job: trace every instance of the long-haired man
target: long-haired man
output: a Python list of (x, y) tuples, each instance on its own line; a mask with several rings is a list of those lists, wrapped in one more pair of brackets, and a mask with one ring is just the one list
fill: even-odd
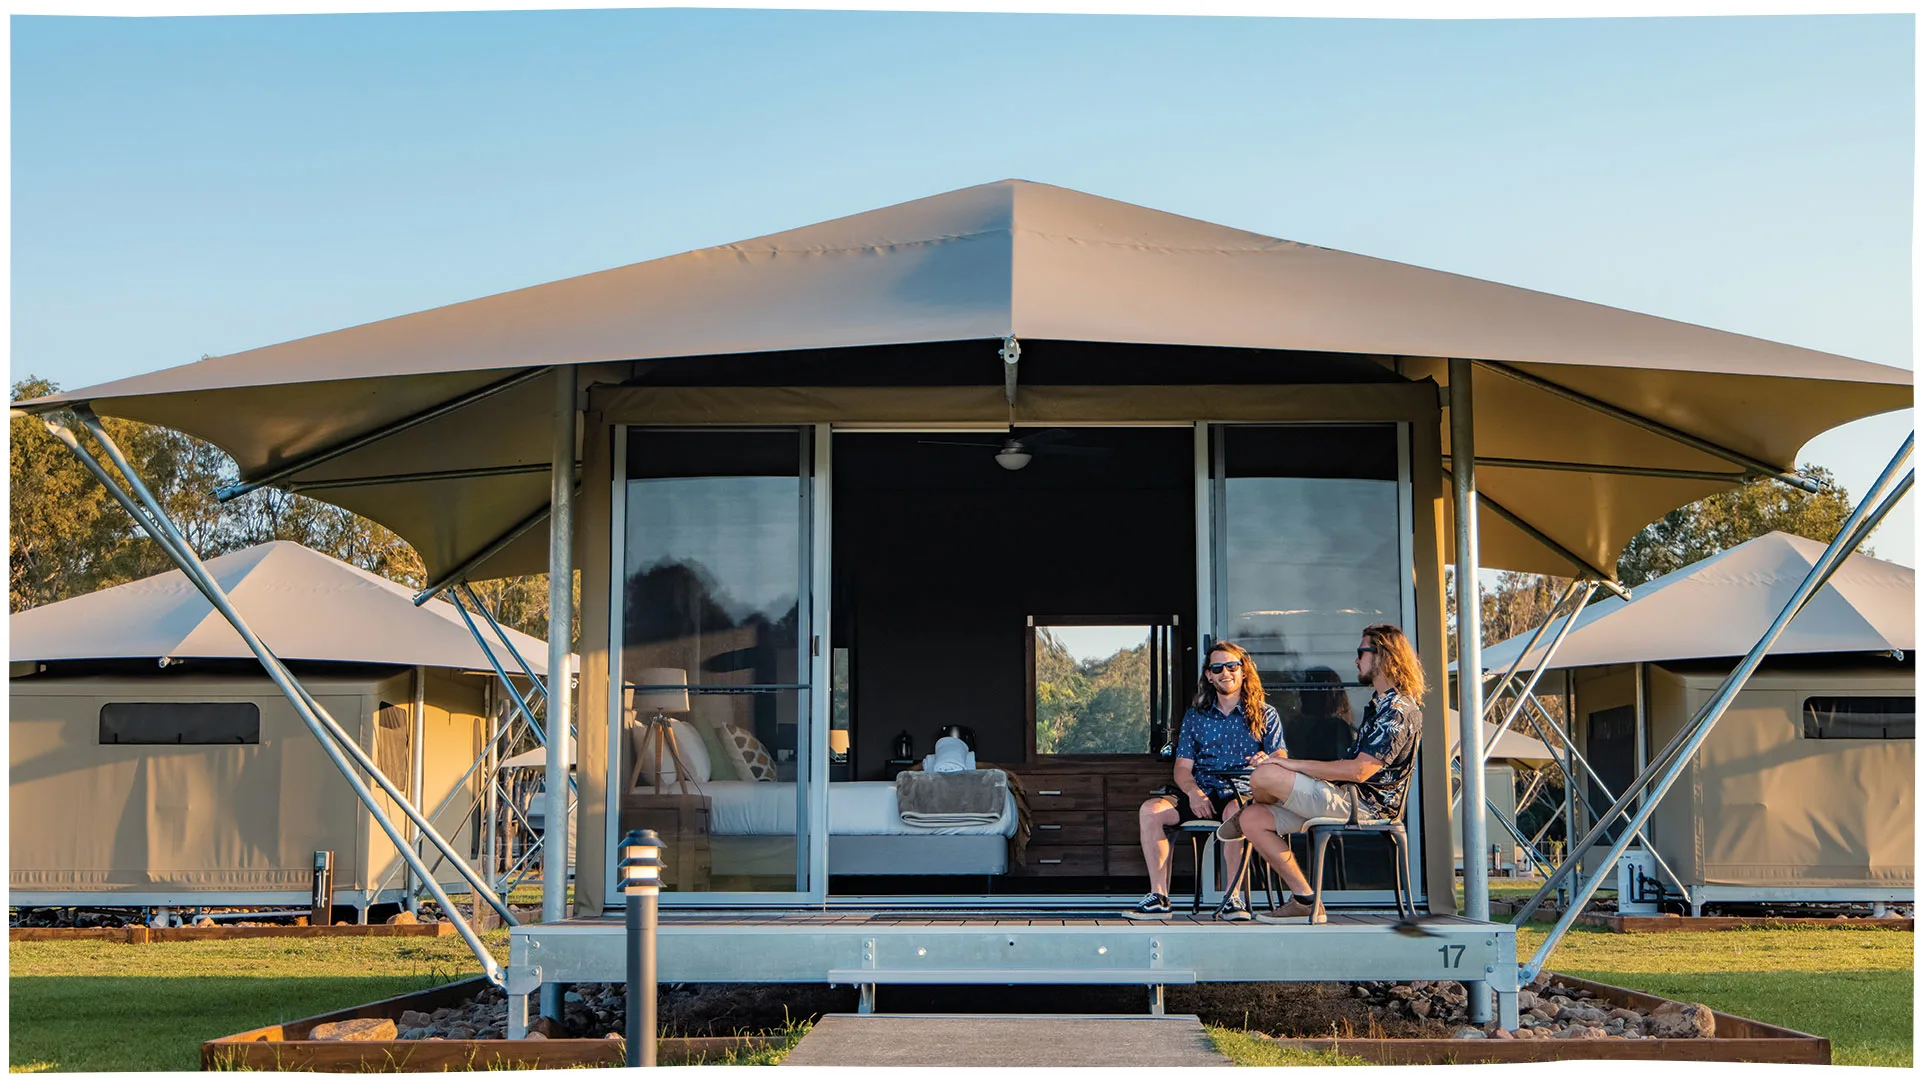
[(1286, 838), (1314, 818), (1347, 818), (1357, 798), (1362, 819), (1392, 819), (1401, 815), (1412, 774), (1421, 723), (1420, 703), (1427, 688), (1418, 657), (1402, 629), (1389, 623), (1366, 627), (1356, 651), (1358, 681), (1373, 688), (1354, 741), (1340, 760), (1318, 761), (1295, 758), (1270, 758), (1255, 769), (1250, 780), (1255, 804), (1220, 829), (1222, 840), (1239, 831), (1279, 874), (1292, 896), (1275, 914), (1255, 916), (1262, 922), (1324, 923), (1324, 909), (1294, 857)]

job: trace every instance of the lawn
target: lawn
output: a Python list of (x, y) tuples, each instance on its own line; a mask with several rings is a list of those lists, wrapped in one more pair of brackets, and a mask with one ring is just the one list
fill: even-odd
[[(205, 1039), (437, 985), (476, 973), (476, 967), (459, 938), (263, 939), (136, 946), (99, 942), (10, 944), (10, 1067), (15, 1071), (194, 1070)], [(1913, 933), (1881, 930), (1783, 929), (1632, 935), (1579, 927), (1562, 942), (1550, 966), (1556, 971), (1667, 996), (1700, 1001), (1720, 1010), (1829, 1037), (1838, 1064), (1912, 1067)], [(1214, 1029), (1217, 1044), (1239, 1064), (1338, 1064), (1340, 1059), (1287, 1052), (1242, 1033)], [(1522, 930), (1519, 950), (1525, 959), (1545, 936), (1543, 925)], [(496, 954), (504, 958), (505, 932), (486, 935)]]

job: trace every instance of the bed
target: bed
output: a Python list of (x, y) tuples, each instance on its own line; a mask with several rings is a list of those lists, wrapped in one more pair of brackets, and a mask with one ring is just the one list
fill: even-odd
[[(997, 875), (1009, 872), (1009, 841), (1019, 830), (1019, 810), (1010, 785), (1000, 818), (989, 825), (925, 827), (901, 821), (895, 785), (891, 782), (855, 781), (828, 784), (828, 871), (835, 875)], [(717, 877), (737, 875), (791, 875), (794, 869), (798, 806), (793, 783), (728, 780), (688, 783), (686, 792), (710, 798), (709, 835), (713, 874)], [(640, 784), (631, 789), (633, 795), (680, 794), (678, 785), (669, 784), (660, 789)]]

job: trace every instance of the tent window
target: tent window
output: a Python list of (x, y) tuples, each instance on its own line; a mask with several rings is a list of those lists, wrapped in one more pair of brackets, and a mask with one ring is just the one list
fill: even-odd
[(1804, 737), (1811, 739), (1915, 739), (1915, 697), (1902, 697), (1816, 697), (1805, 700), (1803, 716)]
[(176, 745), (259, 744), (259, 707), (253, 702), (115, 702), (102, 705), (99, 715), (99, 744)]

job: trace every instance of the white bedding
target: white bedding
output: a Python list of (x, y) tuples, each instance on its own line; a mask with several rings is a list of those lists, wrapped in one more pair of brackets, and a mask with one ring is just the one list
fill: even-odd
[[(1012, 836), (1018, 825), (1017, 811), (1010, 791), (999, 820), (990, 825), (958, 826), (928, 828), (907, 824), (900, 819), (895, 785), (890, 782), (841, 782), (829, 784), (829, 834), (843, 836), (868, 835), (989, 835)], [(688, 783), (688, 792), (709, 795), (712, 800), (710, 827), (714, 835), (793, 835), (797, 832), (795, 784), (735, 780)], [(652, 786), (635, 786), (634, 793), (654, 794)], [(678, 793), (677, 785), (667, 785), (666, 793)]]

